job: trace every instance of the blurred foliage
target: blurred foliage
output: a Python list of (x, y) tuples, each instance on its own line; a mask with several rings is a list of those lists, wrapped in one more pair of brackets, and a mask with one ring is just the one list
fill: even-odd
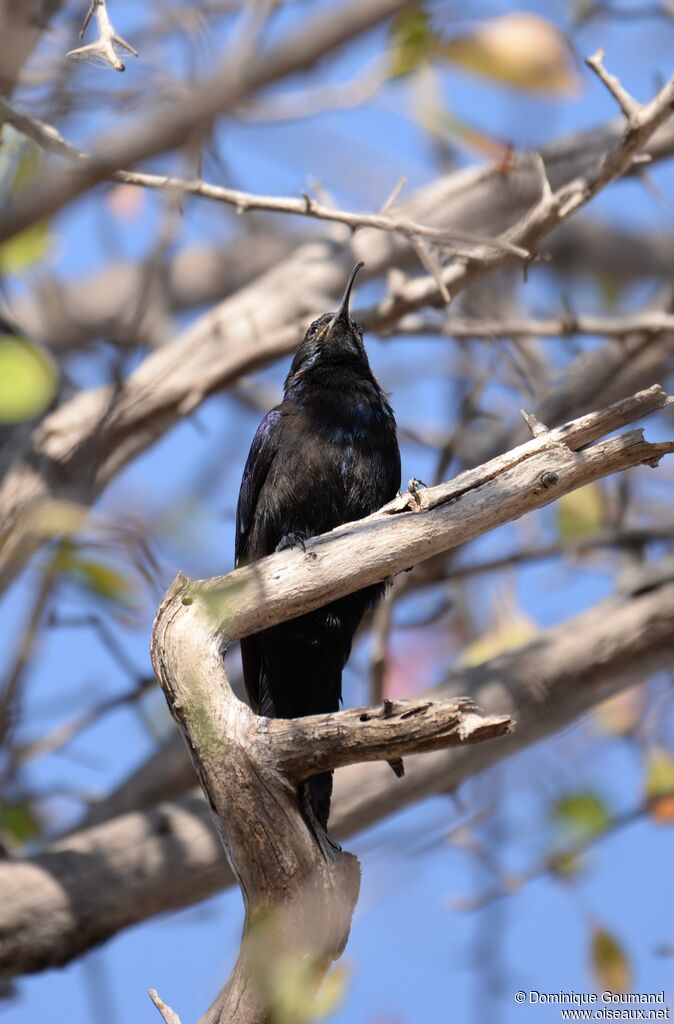
[(61, 575), (86, 592), (106, 602), (128, 605), (132, 603), (134, 589), (130, 578), (117, 569), (102, 561), (83, 554), (72, 543), (64, 542), (57, 556), (56, 567)]
[(270, 1024), (306, 1024), (323, 1019), (333, 1013), (343, 1001), (350, 973), (348, 965), (333, 967), (322, 982), (324, 966), (318, 959), (288, 948), (279, 917), (273, 910), (267, 909), (258, 913), (249, 933), (249, 946), (255, 981), (269, 1008)]
[(41, 824), (29, 801), (13, 801), (2, 799), (0, 803), (0, 843), (11, 850), (39, 837), (41, 833)]
[(599, 988), (617, 993), (626, 992), (632, 988), (632, 974), (629, 958), (620, 943), (614, 935), (600, 926), (595, 926), (592, 931), (591, 940), (591, 961), (593, 973)]
[(593, 534), (601, 528), (604, 522), (604, 503), (601, 487), (596, 483), (591, 483), (579, 489), (564, 495), (560, 498), (555, 507), (559, 536), (564, 541), (571, 541)]
[(604, 801), (596, 792), (585, 791), (566, 795), (560, 798), (551, 808), (552, 818), (559, 831), (562, 838), (566, 843), (580, 843), (588, 841), (605, 830), (610, 822), (610, 813)]
[(552, 96), (568, 96), (579, 92), (580, 81), (571, 63), (571, 51), (563, 33), (550, 22), (531, 13), (518, 11), (483, 21), (470, 31), (463, 34), (445, 37), (433, 25), (431, 18), (423, 6), (402, 12), (393, 22), (391, 32), (391, 75), (397, 76), (407, 75), (426, 64), (437, 62), (449, 63), (490, 81), (524, 91)]
[(25, 271), (41, 261), (47, 255), (51, 240), (47, 221), (40, 221), (28, 228), (0, 246), (0, 273), (11, 274), (15, 275)]
[(30, 529), (45, 539), (64, 536), (69, 536), (78, 532), (82, 527), (89, 513), (89, 509), (75, 502), (62, 499), (51, 499), (41, 503), (33, 512)]
[(422, 7), (406, 9), (393, 20), (390, 33), (391, 57), (390, 73), (394, 76), (404, 76), (418, 69), (422, 64), (432, 60), (436, 57), (441, 40), (437, 32), (433, 29), (430, 17)]
[[(36, 176), (42, 165), (42, 153), (36, 145), (8, 124), (4, 124), (0, 133), (0, 200), (5, 201), (8, 196), (15, 196), (25, 189)], [(21, 274), (43, 260), (49, 251), (51, 240), (48, 221), (40, 221), (0, 245), (0, 274)]]
[(595, 730), (609, 736), (628, 736), (632, 735), (640, 722), (644, 706), (644, 689), (642, 684), (619, 693), (601, 704), (595, 711), (592, 718), (592, 724)]
[(559, 96), (575, 95), (580, 89), (580, 81), (570, 62), (570, 50), (564, 35), (551, 23), (533, 14), (525, 12), (513, 12), (502, 16), (482, 22), (472, 32), (446, 40), (440, 47), (439, 54), (444, 59), (488, 80), (528, 92)]
[(45, 352), (21, 337), (12, 334), (0, 333), (0, 423), (14, 423), (33, 418), (46, 410), (54, 398), (58, 385), (58, 373), (52, 360)]
[(535, 636), (537, 631), (535, 623), (519, 607), (506, 604), (497, 606), (494, 624), (476, 640), (465, 646), (461, 654), (461, 663), (468, 666), (475, 666), (488, 661), (502, 653), (516, 648), (531, 640)]
[(657, 747), (648, 753), (646, 765), (645, 794), (652, 817), (655, 821), (665, 824), (674, 823), (674, 756), (668, 749)]

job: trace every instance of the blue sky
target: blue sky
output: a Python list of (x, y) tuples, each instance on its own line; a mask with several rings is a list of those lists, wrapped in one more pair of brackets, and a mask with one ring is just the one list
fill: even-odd
[[(438, 796), (347, 843), (362, 859), (363, 889), (345, 959), (350, 975), (343, 1003), (331, 1018), (334, 1024), (412, 1024), (450, 1020), (500, 1023), (559, 1021), (559, 1008), (515, 1004), (517, 989), (590, 991), (588, 935), (594, 921), (618, 935), (632, 959), (636, 990), (665, 991), (674, 1003), (673, 963), (655, 951), (673, 940), (669, 877), (674, 851), (673, 832), (643, 821), (604, 841), (590, 856), (590, 866), (574, 888), (547, 878), (533, 883), (516, 896), (470, 915), (452, 911), (452, 898), (479, 890), (489, 879), (470, 855), (442, 841), (423, 854), (409, 855), (409, 844), (458, 820), (453, 800)], [(154, 986), (186, 1023), (199, 1017), (218, 989), (235, 957), (242, 915), (239, 892), (230, 891), (189, 910), (132, 929), (65, 969), (19, 981), (17, 998), (0, 1007), (11, 1024), (34, 1024), (50, 1013), (73, 1024), (141, 1024), (159, 1019), (145, 992)], [(229, 183), (254, 191), (297, 195), (314, 176), (345, 205), (373, 208), (404, 173), (413, 189), (437, 175), (434, 153), (421, 129), (404, 116), (405, 84), (396, 82), (385, 93), (386, 103), (284, 125), (223, 125), (218, 130)], [(131, 511), (153, 523), (172, 517), (179, 525), (164, 532), (161, 548), (165, 584), (179, 568), (193, 575), (213, 575), (231, 568), (233, 500), (258, 416), (217, 395), (189, 422), (179, 426), (116, 479), (101, 501), (103, 510)], [(618, 740), (591, 752), (586, 727), (582, 726), (518, 757), (465, 791), (464, 799), (478, 807), (496, 793), (502, 810), (493, 842), (503, 863), (524, 866), (547, 844), (546, 795), (559, 789), (597, 786), (621, 807), (634, 806), (640, 799), (641, 765), (632, 748)], [(615, 104), (593, 76), (583, 70), (583, 92), (567, 102), (532, 99), (448, 70), (442, 76), (444, 95), (453, 112), (523, 147), (537, 145), (615, 116)], [(167, 715), (158, 692), (144, 700), (142, 716), (127, 708), (109, 715), (61, 754), (31, 763), (27, 778), (41, 791), (66, 788), (104, 793), (129, 774), (153, 749), (153, 734), (167, 731)], [(87, 630), (47, 631), (31, 668), (25, 706), (24, 735), (33, 737), (102, 695), (122, 692), (131, 682)], [(137, 257), (147, 251), (158, 208), (156, 196), (147, 197), (141, 219), (131, 226), (115, 224), (99, 192), (66, 211), (55, 223), (54, 267), (71, 278), (104, 264), (112, 256)], [(417, 426), (441, 426), (448, 412), (447, 358), (436, 340), (368, 341), (375, 372), (391, 388), (398, 421)], [(574, 36), (580, 54), (605, 46), (608, 65), (640, 99), (652, 95), (658, 75), (670, 75), (674, 26), (660, 21), (601, 23)], [(548, 626), (594, 603), (612, 588), (610, 573), (546, 563), (518, 573), (514, 593), (521, 608), (538, 626)], [(611, 188), (594, 203), (594, 212), (622, 226), (672, 230), (672, 212), (631, 181)], [(139, 672), (149, 672), (148, 636), (157, 596), (146, 595), (133, 627), (113, 626)], [(179, 241), (217, 239), (230, 229), (225, 215), (205, 203), (188, 203)], [(357, 72), (382, 42), (382, 33), (372, 33), (321, 69), (320, 82), (342, 80)], [(4, 645), (12, 644), (26, 613), (33, 577), (28, 572), (4, 601)], [(535, 268), (523, 296), (531, 308), (559, 309), (559, 284), (542, 268)], [(426, 477), (433, 467), (427, 453), (411, 445), (403, 450), (403, 478)], [(518, 527), (510, 526), (478, 543), (475, 556), (506, 549), (517, 541)], [(75, 380), (91, 386), (103, 375), (103, 364), (76, 358), (70, 367)], [(54, 828), (66, 823), (76, 811), (74, 802), (59, 797), (44, 806)], [(134, 40), (135, 5), (117, 0), (114, 17), (123, 36)], [(473, 598), (478, 621), (494, 595), (494, 579), (482, 580)], [(588, 284), (573, 291), (576, 309), (592, 310), (599, 300), (596, 287)], [(514, 421), (518, 410), (517, 395), (495, 392), (499, 413)], [(566, 3), (522, 6), (565, 24)], [(663, 193), (672, 196), (673, 166), (663, 165), (652, 172)], [(106, 70), (82, 67), (79, 80), (106, 88)], [(279, 390), (287, 367), (287, 362), (265, 370), (265, 380)], [(206, 501), (193, 502), (193, 490), (201, 470), (210, 482)], [(349, 674), (345, 701), (363, 700), (362, 685)], [(83, 139), (100, 124), (93, 113), (74, 126)], [(127, 76), (137, 83), (147, 71), (142, 56)], [(82, 612), (82, 597), (70, 592), (63, 606)], [(543, 536), (555, 525), (550, 511), (539, 516)], [(415, 365), (438, 372), (400, 380)], [(492, 2), (479, 12), (491, 15), (513, 7)], [(555, 357), (561, 368), (568, 357), (560, 344)], [(644, 296), (636, 290), (623, 301), (630, 305)]]

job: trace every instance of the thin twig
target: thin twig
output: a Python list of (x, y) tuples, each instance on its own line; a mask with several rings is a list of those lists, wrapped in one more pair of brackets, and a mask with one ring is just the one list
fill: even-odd
[(442, 319), (411, 315), (398, 322), (395, 327), (395, 334), (412, 335), (440, 335), (459, 339), (492, 340), (517, 336), (529, 336), (544, 338), (558, 338), (585, 335), (621, 338), (634, 334), (655, 335), (674, 330), (674, 314), (658, 310), (646, 310), (637, 313), (616, 317), (567, 314), (558, 317), (540, 318), (475, 319), (455, 317)]
[[(259, 195), (208, 183), (198, 179), (188, 180), (177, 177), (125, 170), (118, 170), (108, 174), (108, 180), (146, 188), (170, 191), (214, 200), (234, 207), (237, 213), (261, 211), (294, 215), (343, 224), (353, 229), (372, 228), (398, 234), (411, 241), (426, 238), (443, 246), (460, 242), (470, 246), (481, 246), (522, 259), (528, 259), (530, 255), (526, 249), (514, 243), (448, 227), (439, 228), (417, 223), (406, 218), (393, 216), (386, 211), (397, 196), (395, 192), (381, 212), (364, 214), (336, 209), (306, 195), (301, 198)], [(0, 97), (0, 112), (5, 119), (42, 148), (72, 161), (91, 162), (93, 157), (71, 145), (56, 128), (15, 109), (9, 102)]]
[(599, 49), (593, 56), (586, 58), (586, 64), (595, 72), (618, 103), (625, 116), (629, 120), (636, 118), (640, 112), (641, 106), (624, 88), (617, 77), (607, 72), (603, 64), (605, 53), (603, 49)]

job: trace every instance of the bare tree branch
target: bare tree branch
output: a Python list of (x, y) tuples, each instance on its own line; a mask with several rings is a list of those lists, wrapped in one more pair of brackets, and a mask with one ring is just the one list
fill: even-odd
[(274, 554), (224, 576), (193, 585), (184, 596), (185, 605), (207, 603), (212, 616), (220, 623), (225, 640), (244, 637), (403, 571), (410, 565), (455, 547), (530, 510), (545, 506), (563, 494), (607, 474), (639, 464), (653, 464), (664, 454), (674, 450), (674, 444), (648, 444), (638, 430), (595, 444), (597, 438), (666, 405), (669, 399), (658, 385), (625, 400), (540, 435), (479, 467), (438, 486), (401, 495), (378, 513), (308, 541), (302, 555), (293, 550)]
[(63, 5), (63, 0), (32, 0), (32, 2), (5, 2), (0, 9), (0, 95), (8, 97), (12, 95), (22, 68), (39, 40), (42, 33), (52, 18)]
[[(189, 181), (181, 178), (118, 169), (110, 174), (109, 180), (142, 187), (201, 197), (233, 206), (238, 214), (249, 211), (259, 211), (288, 214), (347, 225), (353, 230), (367, 228), (391, 232), (409, 240), (428, 238), (439, 244), (456, 246), (458, 242), (474, 246), (482, 246), (525, 259), (530, 255), (525, 249), (502, 240), (488, 238), (455, 228), (437, 228), (412, 221), (405, 217), (388, 212), (364, 214), (336, 209), (306, 195), (302, 198), (264, 196), (211, 184), (200, 180)], [(8, 121), (43, 148), (72, 160), (87, 162), (92, 159), (90, 155), (76, 149), (53, 127), (21, 113), (0, 96), (0, 112)]]
[(415, 315), (411, 315), (395, 325), (395, 335), (416, 334), (438, 335), (460, 339), (474, 338), (488, 340), (517, 336), (529, 336), (545, 338), (557, 338), (575, 335), (594, 335), (621, 339), (638, 333), (646, 336), (674, 331), (674, 315), (668, 311), (646, 310), (639, 313), (608, 317), (588, 315), (565, 314), (559, 317), (498, 320), (462, 318), (450, 317), (443, 321)]
[[(553, 191), (548, 182), (546, 171), (539, 158), (534, 159), (538, 173), (542, 168), (545, 186), (541, 185), (539, 202), (503, 235), (510, 242), (534, 251), (542, 238), (595, 196), (604, 187), (629, 169), (647, 141), (670, 116), (674, 105), (674, 76), (648, 105), (635, 104), (633, 115), (629, 118), (621, 139), (599, 164), (577, 178)], [(432, 277), (408, 282), (375, 306), (361, 314), (362, 325), (379, 329), (396, 324), (402, 316), (428, 305), (446, 305), (442, 289)], [(452, 297), (498, 265), (503, 265), (505, 257), (482, 254), (480, 258), (454, 260), (443, 272), (441, 284)]]
[[(183, 733), (204, 790), (214, 812), (227, 857), (241, 887), (246, 910), (240, 955), (228, 982), (203, 1020), (225, 1024), (235, 1016), (238, 1024), (262, 1024), (268, 1020), (278, 994), (267, 985), (278, 973), (277, 966), (291, 955), (313, 964), (311, 989), (319, 985), (331, 962), (340, 956), (346, 943), (361, 881), (357, 859), (331, 843), (301, 807), (296, 783), (314, 772), (364, 760), (385, 759), (501, 736), (511, 725), (509, 717), (483, 717), (470, 701), (452, 701), (447, 704), (386, 702), (382, 712), (372, 708), (284, 721), (261, 718), (235, 697), (225, 673), (219, 624), (207, 604), (191, 600), (186, 579), (180, 576), (163, 599), (154, 625), (151, 648), (153, 664), (168, 704)], [(261, 952), (264, 956), (266, 985), (258, 975)], [(250, 827), (251, 806), (255, 808), (255, 828)]]
[(108, 177), (114, 171), (180, 145), (200, 127), (206, 125), (217, 115), (233, 108), (245, 98), (287, 76), (313, 66), (319, 59), (408, 5), (409, 0), (372, 0), (365, 5), (355, 1), (314, 17), (299, 31), (270, 51), (257, 52), (241, 64), (232, 53), (224, 54), (219, 62), (220, 72), (201, 82), (184, 96), (153, 111), (151, 117), (140, 118), (125, 134), (103, 140), (93, 147), (91, 162), (55, 173), (49, 171), (24, 195), (18, 198), (0, 218), (0, 242), (56, 211), (69, 201)]
[[(165, 431), (177, 418), (193, 411), (205, 397), (237, 375), (293, 348), (297, 340), (297, 325), (280, 325), (278, 313), (269, 299), (279, 287), (266, 281), (264, 307), (240, 295), (238, 309), (227, 306), (211, 312), (174, 342), (147, 359), (117, 393), (107, 389), (84, 393), (50, 415), (37, 429), (29, 458), (10, 473), (0, 491), (0, 518), (4, 519), (7, 540), (0, 564), (0, 586), (6, 586), (38, 543), (26, 509), (64, 488), (71, 492), (75, 481), (84, 501), (89, 502), (119, 469)], [(674, 78), (627, 126), (619, 143), (590, 171), (554, 192), (544, 190), (538, 204), (505, 234), (508, 241), (529, 248), (616, 177), (628, 170), (637, 154), (669, 115), (674, 93)], [(391, 326), (403, 316), (428, 304), (443, 304), (443, 285), (452, 295), (507, 261), (505, 255), (486, 249), (470, 259), (455, 259), (443, 270), (440, 284), (432, 277), (409, 280), (381, 302), (359, 315), (364, 326), (380, 330)], [(300, 272), (307, 274), (306, 260), (315, 279), (335, 276), (334, 253), (332, 270), (317, 263), (315, 248), (303, 247), (294, 266), (290, 261), (271, 275), (287, 282), (278, 302), (286, 308)], [(303, 281), (303, 302), (312, 302), (308, 279)], [(219, 331), (226, 331), (230, 344), (223, 347)], [(257, 341), (251, 351), (251, 334)], [(535, 163), (540, 178), (540, 160)]]
[[(597, 436), (631, 421), (649, 407), (662, 407), (668, 399), (658, 386), (607, 410), (587, 416), (556, 431), (538, 431), (530, 443), (455, 481), (422, 492), (416, 487), (373, 516), (308, 543), (302, 559), (290, 564), (285, 551), (221, 578), (193, 584), (180, 574), (160, 605), (152, 635), (152, 662), (170, 709), (183, 734), (203, 788), (216, 815), (219, 832), (244, 897), (246, 917), (240, 954), (232, 975), (204, 1020), (224, 1024), (235, 1013), (242, 1024), (266, 1022), (275, 997), (261, 985), (255, 966), (260, 954), (255, 921), (271, 910), (275, 920), (272, 940), (265, 936), (265, 956), (273, 965), (276, 949), (314, 959), (316, 986), (345, 946), (359, 888), (359, 871), (355, 859), (329, 843), (301, 810), (294, 784), (318, 772), (365, 760), (399, 761), (404, 755), (442, 749), (452, 744), (490, 738), (509, 729), (509, 719), (483, 718), (470, 701), (446, 704), (385, 702), (382, 710), (364, 709), (284, 721), (260, 718), (234, 696), (224, 670), (223, 641), (267, 628), (400, 571), (408, 562), (432, 555), (550, 500), (549, 489), (572, 487), (633, 462), (635, 446), (640, 449), (637, 461), (655, 464), (674, 444), (647, 445), (638, 431), (595, 445)], [(248, 828), (251, 802), (256, 808), (256, 829)], [(553, 451), (554, 461), (540, 458)]]
[[(561, 730), (606, 698), (674, 664), (671, 639), (674, 628), (674, 569), (672, 565), (658, 583), (635, 580), (631, 590), (622, 590), (585, 613), (539, 634), (533, 641), (478, 667), (454, 669), (445, 684), (429, 692), (429, 699), (447, 699), (468, 692), (491, 714), (510, 714), (518, 721), (516, 732), (494, 744), (427, 755), (407, 761), (405, 778), (396, 779), (386, 764), (360, 765), (336, 773), (331, 829), (339, 841), (429, 794), (447, 791), (515, 752)], [(134, 811), (54, 843), (48, 849), (29, 858), (0, 862), (0, 978), (62, 965), (130, 925), (204, 899), (234, 880), (224, 858), (208, 806), (196, 793), (140, 812)]]
[[(31, 336), (58, 350), (82, 346), (94, 338), (109, 337), (117, 343), (161, 345), (170, 337), (170, 316), (176, 312), (219, 301), (288, 256), (299, 240), (272, 230), (266, 220), (264, 246), (257, 245), (255, 234), (237, 238), (235, 261), (230, 246), (189, 246), (170, 258), (152, 293), (143, 295), (147, 310), (135, 334), (130, 329), (128, 310), (138, 308), (143, 276), (135, 265), (116, 264), (75, 281), (42, 277), (32, 296), (14, 296), (10, 315)], [(408, 219), (493, 234), (503, 223), (505, 185), (511, 218), (535, 200), (535, 183), (530, 160), (522, 158), (521, 170), (505, 179), (494, 167), (467, 180), (464, 171), (443, 178), (417, 193), (401, 208)], [(621, 281), (638, 277), (667, 276), (674, 259), (674, 246), (668, 234), (625, 232), (592, 219), (567, 221), (552, 233), (547, 244), (555, 269), (601, 273)], [(619, 137), (622, 125), (613, 123), (554, 142), (541, 150), (550, 180), (558, 184), (572, 180), (588, 166), (588, 153), (599, 159)], [(381, 239), (368, 232), (358, 239), (358, 256), (368, 262), (368, 271), (375, 277), (393, 263), (400, 268), (412, 267), (414, 256), (406, 245), (381, 246)], [(644, 148), (654, 161), (669, 156), (674, 142), (674, 122), (668, 122)]]

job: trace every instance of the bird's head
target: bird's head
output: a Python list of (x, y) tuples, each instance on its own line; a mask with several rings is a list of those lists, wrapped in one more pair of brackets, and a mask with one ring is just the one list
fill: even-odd
[(363, 331), (358, 323), (350, 314), (349, 306), (351, 294), (356, 276), (363, 266), (363, 262), (358, 262), (352, 270), (346, 285), (339, 307), (336, 312), (326, 313), (313, 321), (297, 351), (290, 369), (289, 379), (324, 364), (345, 360), (350, 361), (356, 359), (367, 361), (363, 341)]

